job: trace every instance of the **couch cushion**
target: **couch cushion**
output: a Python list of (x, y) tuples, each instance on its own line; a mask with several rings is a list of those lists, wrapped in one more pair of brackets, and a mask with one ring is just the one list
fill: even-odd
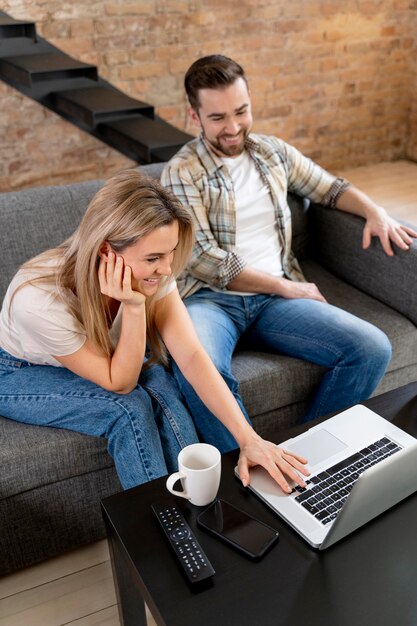
[(29, 490), (65, 480), (69, 477), (80, 476), (103, 469), (114, 468), (112, 459), (106, 452), (107, 443), (105, 438), (87, 436), (68, 430), (22, 424), (0, 416), (0, 441), (8, 444), (0, 446), (0, 465), (2, 474), (0, 490), (0, 501), (4, 499)]
[(92, 197), (101, 184), (98, 180), (81, 184), (23, 190), (0, 194), (0, 248), (8, 253), (2, 255), (2, 271), (0, 277), (0, 300), (2, 300), (5, 292), (10, 281), (21, 264), (37, 254), (60, 243), (72, 233), (78, 225)]
[[(279, 408), (288, 406), (312, 395), (319, 384), (324, 371), (322, 367), (285, 356), (275, 355), (266, 355), (262, 353), (240, 350), (233, 359), (233, 372), (240, 382), (240, 389), (245, 407), (256, 425), (256, 418)], [(335, 277), (313, 261), (307, 261), (301, 264), (307, 279), (317, 284), (328, 301), (374, 324), (386, 332), (393, 346), (393, 356), (386, 376), (377, 391), (379, 393), (411, 381), (417, 374), (417, 329), (412, 322), (389, 307)], [(302, 418), (302, 412), (297, 417)], [(299, 411), (303, 410), (302, 404)]]

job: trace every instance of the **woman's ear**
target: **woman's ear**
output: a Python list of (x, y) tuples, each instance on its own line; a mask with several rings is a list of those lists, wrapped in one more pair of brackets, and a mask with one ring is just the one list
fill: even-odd
[(113, 251), (111, 246), (108, 241), (104, 241), (100, 247), (99, 250), (99, 256), (105, 260), (109, 259), (108, 258), (108, 254)]

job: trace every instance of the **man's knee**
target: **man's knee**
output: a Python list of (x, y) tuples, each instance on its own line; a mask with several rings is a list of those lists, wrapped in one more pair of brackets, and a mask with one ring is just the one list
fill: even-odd
[(354, 347), (356, 356), (361, 360), (382, 368), (386, 368), (392, 357), (392, 348), (391, 343), (386, 334), (378, 328), (368, 323), (354, 338), (355, 345)]

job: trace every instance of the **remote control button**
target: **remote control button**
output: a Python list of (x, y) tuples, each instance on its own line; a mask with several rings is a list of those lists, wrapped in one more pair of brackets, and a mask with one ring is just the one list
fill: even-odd
[(214, 570), (180, 511), (174, 506), (163, 506), (155, 504), (152, 508), (184, 572), (191, 583), (195, 583), (213, 576)]
[(190, 534), (190, 532), (185, 528), (178, 528), (172, 531), (171, 532), (171, 538), (175, 540), (176, 541), (180, 541), (188, 538)]

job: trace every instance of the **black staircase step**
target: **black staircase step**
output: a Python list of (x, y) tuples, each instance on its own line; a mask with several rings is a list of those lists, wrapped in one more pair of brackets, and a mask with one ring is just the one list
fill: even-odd
[(33, 22), (16, 20), (6, 15), (2, 15), (0, 18), (0, 39), (14, 38), (18, 37), (29, 38), (36, 42), (36, 27)]
[(7, 78), (15, 82), (31, 87), (38, 82), (53, 80), (57, 80), (63, 78), (86, 77), (96, 81), (98, 77), (96, 67), (76, 60), (63, 53), (53, 53), (27, 55), (7, 57), (0, 59), (0, 72)]
[(51, 100), (55, 110), (59, 113), (79, 121), (89, 127), (94, 128), (101, 122), (116, 120), (122, 117), (126, 118), (133, 115), (143, 115), (149, 118), (154, 117), (154, 110), (152, 106), (148, 104), (130, 97), (118, 90), (109, 86), (93, 86), (88, 88), (76, 89), (72, 89), (56, 92), (50, 94)]
[(77, 126), (139, 163), (149, 163), (168, 160), (192, 137), (172, 126), (154, 114), (154, 107), (139, 100), (131, 98), (100, 77), (95, 66), (80, 62), (70, 57), (41, 37), (37, 36), (35, 24), (14, 19), (0, 10), (0, 79), (34, 100), (65, 118)]
[(130, 118), (113, 122), (100, 124), (97, 128), (97, 136), (111, 145), (117, 146), (119, 150), (134, 160), (140, 160), (147, 163), (166, 160), (170, 158), (187, 142), (193, 137), (177, 129), (160, 118), (156, 115), (154, 119), (142, 117)]

